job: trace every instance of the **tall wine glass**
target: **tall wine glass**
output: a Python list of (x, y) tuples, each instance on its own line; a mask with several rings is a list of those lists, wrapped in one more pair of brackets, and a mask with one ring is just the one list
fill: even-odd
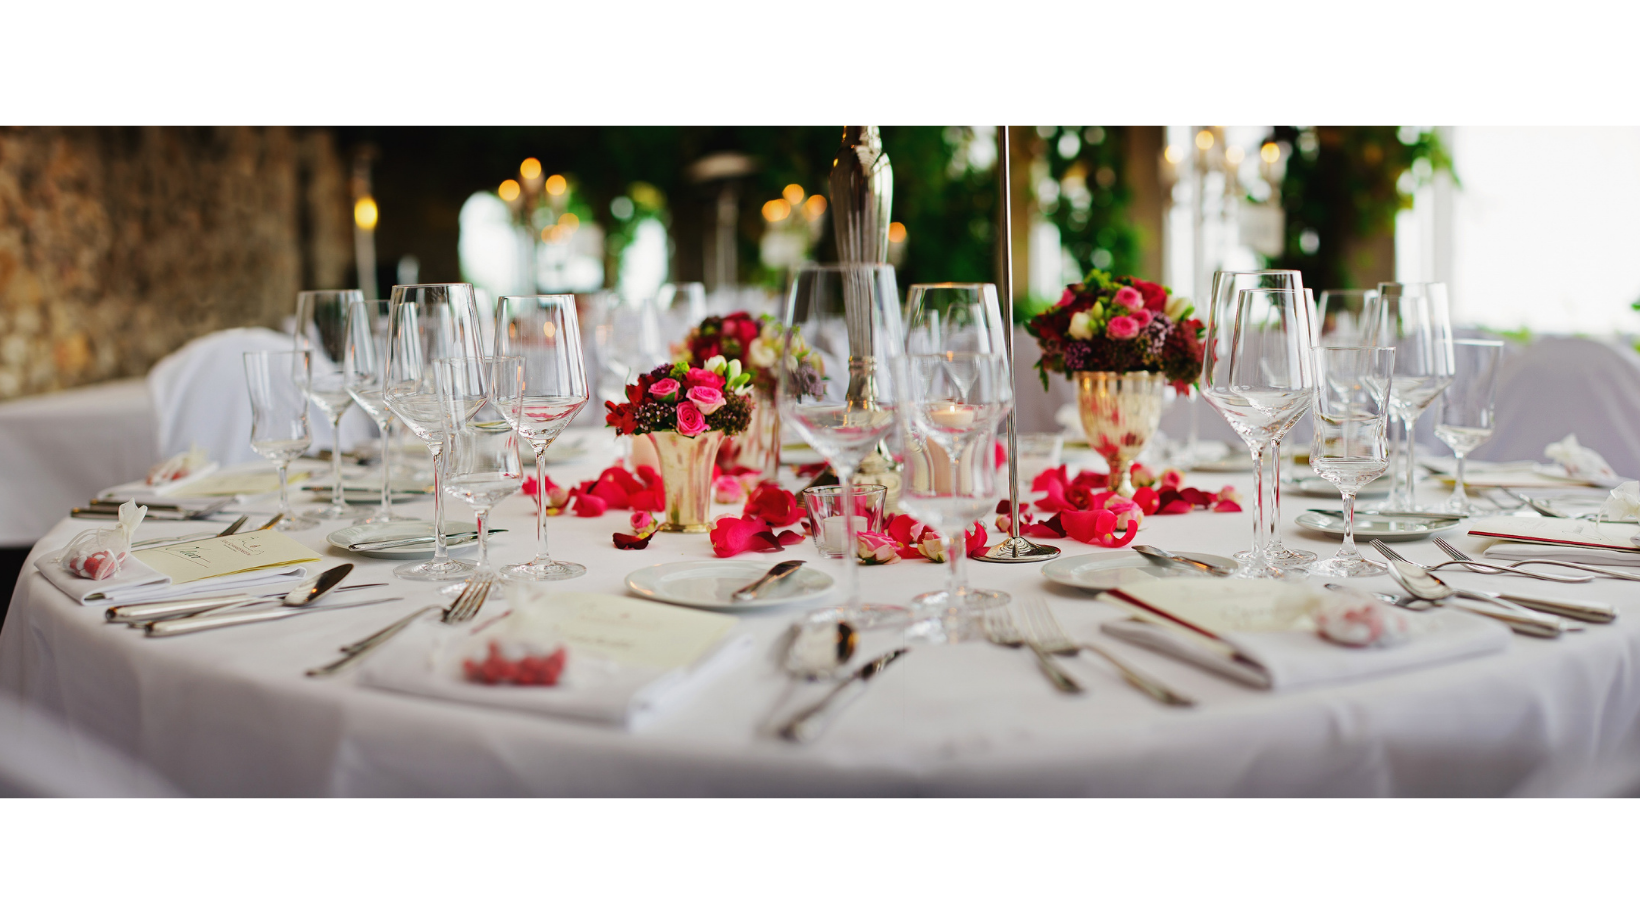
[[(599, 401), (625, 402), (625, 385), (635, 382), (638, 376), (669, 360), (668, 346), (664, 341), (657, 307), (653, 300), (633, 300), (613, 291), (598, 294), (594, 335), (598, 364), (593, 385)], [(618, 460), (624, 460), (631, 451), (631, 438), (618, 438)]]
[(427, 446), (433, 457), (435, 556), (429, 561), (398, 566), (393, 573), (410, 580), (445, 581), (460, 580), (472, 572), (472, 565), (449, 558), (444, 537), (443, 453), (448, 432), (445, 413), (438, 396), (434, 364), (441, 359), (476, 359), (482, 357), (473, 289), (469, 284), (394, 286), (391, 295), (391, 314), (388, 338), (388, 360), (383, 392), (388, 405)]
[(1386, 565), (1363, 558), (1355, 547), (1353, 528), (1356, 495), (1361, 488), (1384, 473), (1389, 467), (1387, 432), (1389, 401), (1395, 350), (1366, 347), (1323, 347), (1315, 350), (1316, 386), (1313, 402), (1314, 434), (1310, 456), (1311, 468), (1341, 491), (1344, 507), (1345, 531), (1343, 545), (1334, 557), (1308, 565), (1309, 572), (1330, 576), (1357, 577), (1387, 573)]
[(1416, 472), (1416, 425), (1419, 417), (1451, 383), (1453, 372), (1453, 340), (1444, 284), (1435, 283), (1380, 284), (1380, 326), (1379, 345), (1396, 349), (1391, 411), (1402, 422), (1402, 452), (1391, 493), (1381, 510), (1410, 512), (1421, 510), (1415, 498)]
[(379, 330), (378, 318), (389, 304), (388, 300), (361, 300), (350, 307), (346, 349), (343, 366), (347, 389), (355, 404), (365, 411), (377, 425), (381, 435), (381, 464), (382, 472), (380, 505), (374, 513), (358, 521), (362, 525), (407, 521), (412, 518), (394, 515), (391, 510), (390, 428), (395, 416), (386, 401), (383, 389), (387, 363), (385, 331)]
[(684, 340), (688, 332), (708, 316), (707, 298), (704, 285), (698, 282), (666, 283), (660, 287), (655, 300), (658, 311), (658, 323), (663, 344), (669, 349)]
[(1441, 403), (1434, 431), (1436, 436), (1454, 451), (1456, 462), (1454, 491), (1442, 509), (1449, 512), (1467, 516), (1475, 513), (1465, 489), (1465, 462), (1467, 454), (1491, 437), (1495, 425), (1494, 408), (1497, 373), (1503, 347), (1502, 341), (1461, 339), (1454, 341), (1454, 372), (1452, 383), (1440, 396)]
[(274, 463), (278, 471), (280, 520), (276, 527), (284, 531), (304, 530), (319, 525), (318, 519), (295, 513), (290, 503), (288, 485), (288, 464), (307, 451), (312, 442), (307, 413), (311, 380), (311, 352), (306, 350), (245, 352), (243, 358), (252, 411), (251, 446), (255, 452)]
[(501, 569), (508, 579), (540, 581), (569, 579), (585, 574), (585, 565), (554, 560), (547, 550), (545, 451), (587, 403), (589, 396), (574, 295), (508, 297), (500, 299), (494, 353), (497, 358), (516, 357), (520, 362), (503, 370), (493, 384), (497, 406), (521, 438), (529, 442), (535, 456), (537, 486), (536, 557), (530, 561)]
[(1345, 289), (1322, 290), (1319, 299), (1316, 333), (1318, 344), (1323, 347), (1359, 347), (1376, 345), (1380, 324), (1378, 316), (1379, 303), (1377, 290)]
[(331, 454), (333, 488), (331, 502), (316, 513), (327, 518), (341, 518), (353, 515), (346, 503), (341, 474), (340, 422), (353, 402), (344, 368), (345, 356), (350, 340), (350, 317), (353, 306), (363, 302), (362, 292), (356, 289), (303, 291), (299, 293), (294, 334), (294, 348), (312, 350), (314, 366), (309, 398), (327, 416), (332, 428), (333, 438)]
[(1255, 486), (1254, 544), (1235, 576), (1253, 578), (1282, 577), (1285, 571), (1267, 559), (1261, 507), (1265, 499), (1263, 457), (1308, 409), (1314, 387), (1309, 305), (1302, 291), (1287, 289), (1253, 289), (1240, 292), (1233, 312), (1215, 307), (1205, 342), (1202, 387), (1204, 397), (1216, 407), (1249, 447), (1260, 483)]
[[(1263, 463), (1255, 461), (1259, 468), (1255, 480), (1264, 486), (1264, 494), (1254, 506), (1260, 529), (1265, 533), (1264, 550), (1266, 560), (1278, 566), (1292, 566), (1314, 561), (1317, 556), (1307, 551), (1286, 549), (1281, 540), (1280, 492), (1281, 488), (1281, 435), (1277, 435), (1267, 454), (1270, 471), (1265, 471)], [(1233, 317), (1241, 291), (1263, 288), (1305, 292), (1300, 271), (1292, 270), (1269, 270), (1256, 272), (1219, 271), (1214, 274), (1206, 333), (1210, 335), (1214, 317)], [(1246, 560), (1253, 552), (1237, 553), (1238, 560)], [(1306, 319), (1307, 323), (1314, 320), (1313, 310)]]
[[(902, 357), (901, 316), (893, 266), (885, 264), (857, 263), (825, 266), (809, 264), (797, 270), (783, 313), (784, 339), (778, 386), (780, 414), (830, 463), (839, 480), (843, 497), (852, 496), (851, 485), (861, 462), (895, 428), (896, 379)], [(905, 616), (904, 608), (860, 602), (855, 516), (844, 517), (846, 552), (842, 559), (846, 603), (810, 614), (812, 618), (848, 620), (860, 629)]]
[[(954, 619), (1009, 602), (1005, 593), (968, 587), (965, 576), (965, 529), (995, 507), (995, 408), (1001, 406), (1003, 418), (1013, 403), (1005, 331), (995, 287), (990, 284), (941, 283), (913, 285), (909, 292), (906, 327), (906, 392), (900, 404), (917, 412), (900, 416), (907, 466), (900, 503), (912, 514), (936, 529), (945, 540), (952, 573), (946, 590), (920, 595), (912, 601), (919, 606), (938, 608)], [(940, 417), (944, 423), (933, 427), (929, 414)], [(971, 506), (978, 511), (964, 518), (963, 511)]]
[(442, 359), (433, 364), (440, 400), (445, 411), (448, 434), (443, 489), (447, 496), (467, 502), (475, 513), (479, 547), (475, 577), (496, 577), (496, 573), (488, 558), (487, 518), (495, 505), (518, 490), (522, 483), (522, 468), (517, 447), (517, 435), (495, 399), (494, 382), (517, 379), (521, 359), (512, 357), (501, 359)]

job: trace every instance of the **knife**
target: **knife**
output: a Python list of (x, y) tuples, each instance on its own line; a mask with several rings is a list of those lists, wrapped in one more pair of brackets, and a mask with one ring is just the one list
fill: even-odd
[[(378, 551), (424, 544), (432, 544), (435, 540), (434, 536), (424, 536), (400, 539), (362, 542), (347, 545), (349, 551)], [(459, 533), (446, 534), (445, 541), (447, 545), (478, 538), (476, 531), (466, 531)], [(490, 535), (494, 535), (507, 532), (506, 529), (492, 529), (487, 530)]]
[[(247, 607), (261, 605), (265, 598), (249, 595), (240, 595), (239, 599), (209, 607), (200, 608), (195, 604), (190, 611), (174, 611), (158, 615), (134, 616), (128, 613), (110, 617), (111, 621), (124, 622), (133, 625), (142, 624), (144, 628), (151, 629), (153, 624), (163, 621), (213, 616), (240, 611)], [(345, 563), (326, 570), (314, 578), (304, 582), (282, 595), (281, 607), (300, 608), (318, 600), (339, 584), (353, 569), (352, 563)]]
[(743, 602), (754, 600), (763, 590), (787, 578), (801, 568), (804, 563), (802, 560), (788, 560), (776, 564), (766, 573), (750, 584), (735, 591), (731, 596), (734, 601)]
[[(1457, 521), (1463, 519), (1462, 515), (1429, 513), (1401, 512), (1368, 513), (1358, 510), (1355, 515), (1357, 519), (1401, 520), (1422, 521)], [(1344, 518), (1343, 510), (1333, 510), (1322, 508), (1309, 508), (1308, 512), (1324, 515), (1338, 520), (1342, 522)]]
[(1233, 569), (1215, 565), (1186, 556), (1175, 554), (1151, 545), (1137, 545), (1132, 547), (1134, 551), (1148, 559), (1154, 560), (1160, 563), (1177, 565), (1216, 576), (1223, 577), (1233, 573)]
[[(110, 623), (139, 623), (192, 614), (232, 604), (249, 604), (286, 596), (286, 591), (268, 594), (238, 594), (171, 599), (110, 607), (104, 616)], [(346, 593), (363, 589), (387, 586), (385, 581), (336, 587), (332, 593)]]
[(1640, 554), (1640, 547), (1631, 546), (1625, 547), (1610, 544), (1561, 539), (1542, 538), (1471, 529), (1469, 535), (1504, 539), (1523, 543), (1574, 547)]
[(812, 741), (825, 731), (833, 717), (862, 694), (866, 684), (911, 649), (899, 648), (863, 665), (859, 670), (836, 686), (817, 703), (801, 711), (778, 730), (781, 737), (794, 742), (805, 743)]
[(403, 597), (397, 597), (305, 607), (278, 606), (269, 609), (249, 610), (234, 610), (218, 613), (207, 613), (151, 623), (145, 627), (146, 635), (153, 637), (171, 636), (229, 626), (280, 619), (306, 612), (330, 611), (400, 601)]

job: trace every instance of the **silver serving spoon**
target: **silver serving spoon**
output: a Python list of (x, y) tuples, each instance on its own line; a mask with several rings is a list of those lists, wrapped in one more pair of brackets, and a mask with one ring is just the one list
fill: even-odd
[(748, 602), (754, 600), (761, 593), (775, 584), (789, 577), (802, 567), (804, 563), (802, 560), (788, 560), (776, 564), (766, 573), (753, 582), (733, 592), (731, 598), (738, 602)]
[[(1526, 609), (1491, 596), (1453, 588), (1422, 568), (1411, 563), (1392, 559), (1388, 562), (1393, 578), (1412, 596), (1440, 605), (1456, 605), (1463, 609), (1502, 621), (1516, 633), (1553, 639), (1562, 633), (1562, 624), (1558, 619), (1551, 621), (1540, 618)], [(1454, 597), (1483, 602), (1488, 607), (1481, 607), (1456, 603)]]
[(1174, 554), (1153, 545), (1133, 545), (1132, 550), (1148, 559), (1163, 565), (1182, 567), (1196, 572), (1222, 577), (1232, 574), (1235, 569), (1214, 565), (1185, 556)]

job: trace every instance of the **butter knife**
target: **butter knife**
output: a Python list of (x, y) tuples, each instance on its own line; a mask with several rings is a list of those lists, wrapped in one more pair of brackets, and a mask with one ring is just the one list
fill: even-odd
[(747, 602), (753, 600), (766, 589), (787, 578), (801, 568), (804, 563), (802, 560), (788, 560), (776, 564), (766, 573), (750, 584), (735, 591), (731, 596), (736, 602)]
[(778, 729), (781, 737), (794, 742), (805, 743), (812, 741), (825, 731), (834, 717), (863, 693), (866, 684), (896, 660), (909, 652), (910, 648), (901, 648), (890, 652), (864, 665), (852, 675), (840, 683), (818, 702), (800, 712)]

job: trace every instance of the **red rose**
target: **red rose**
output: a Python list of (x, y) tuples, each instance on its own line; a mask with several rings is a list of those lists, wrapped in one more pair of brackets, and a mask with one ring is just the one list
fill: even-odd
[(743, 508), (743, 515), (759, 517), (772, 527), (788, 526), (803, 518), (803, 511), (792, 492), (787, 491), (772, 483), (763, 483), (753, 493)]
[(696, 405), (692, 403), (681, 403), (677, 409), (677, 417), (676, 430), (682, 436), (693, 437), (709, 430), (704, 416)]
[(1163, 312), (1166, 306), (1168, 296), (1165, 288), (1155, 283), (1136, 279), (1130, 279), (1128, 284), (1139, 291), (1143, 300), (1143, 307), (1153, 314)]
[(686, 374), (685, 379), (686, 387), (691, 388), (704, 386), (709, 388), (722, 389), (725, 383), (723, 377), (709, 370), (698, 368), (690, 368)]

